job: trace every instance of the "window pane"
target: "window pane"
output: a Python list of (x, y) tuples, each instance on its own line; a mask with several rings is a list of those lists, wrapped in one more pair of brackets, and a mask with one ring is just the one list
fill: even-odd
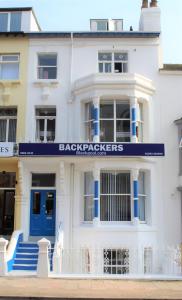
[(139, 217), (140, 221), (143, 221), (144, 222), (146, 218), (145, 217), (145, 203), (146, 197), (144, 196), (139, 195)]
[(6, 13), (0, 13), (0, 32), (6, 32), (8, 28), (7, 29), (8, 25), (8, 14)]
[(14, 12), (16, 13), (11, 13), (10, 29), (10, 31), (21, 31), (21, 12)]
[(20, 79), (19, 78), (19, 63), (8, 63), (6, 64), (1, 64), (1, 79), (10, 80)]
[(42, 54), (38, 55), (38, 65), (41, 66), (57, 66), (57, 54)]
[(16, 132), (17, 120), (15, 119), (10, 119), (9, 122), (9, 127), (8, 138), (8, 142), (16, 142)]
[(105, 73), (111, 73), (112, 68), (111, 63), (105, 63)]
[(128, 54), (126, 53), (114, 53), (114, 60), (117, 61), (127, 61), (128, 59)]
[(104, 67), (103, 63), (99, 63), (99, 72), (102, 73), (104, 72), (103, 66)]
[(100, 31), (106, 31), (107, 29), (107, 23), (109, 22), (105, 21), (97, 21), (97, 30)]
[(37, 120), (36, 123), (36, 139), (39, 141), (44, 141), (44, 124), (45, 120), (41, 119), (42, 120)]
[(55, 119), (51, 120), (48, 119), (47, 122), (47, 141), (52, 141), (52, 143), (55, 139)]
[(123, 73), (127, 73), (128, 71), (128, 64), (127, 63), (123, 63)]
[(114, 104), (112, 103), (101, 103), (100, 106), (100, 118), (103, 119), (110, 119), (114, 118)]
[(123, 71), (123, 64), (121, 63), (115, 63), (114, 66), (114, 72), (117, 73), (122, 73)]
[(54, 209), (54, 193), (50, 192), (49, 192), (47, 193), (46, 194), (46, 201), (45, 214), (49, 216), (53, 215)]
[(17, 116), (17, 109), (15, 108), (0, 108), (0, 116)]
[(138, 183), (139, 181), (139, 194), (145, 194), (145, 173), (140, 171), (139, 174)]
[(85, 172), (84, 175), (84, 194), (87, 195), (93, 195), (94, 191), (94, 183), (93, 176), (92, 172)]
[(15, 62), (19, 61), (19, 55), (2, 55), (2, 61), (5, 62)]
[(115, 193), (118, 194), (130, 194), (130, 173), (116, 173), (116, 189)]
[(36, 116), (56, 116), (56, 109), (54, 108), (37, 108), (36, 111)]
[(15, 188), (16, 177), (16, 173), (4, 172), (6, 173), (2, 172), (0, 174), (0, 188)]
[(49, 173), (51, 174), (39, 174), (33, 173), (32, 176), (32, 186), (35, 187), (55, 187), (55, 174)]
[(56, 79), (57, 77), (57, 68), (55, 67), (39, 67), (38, 70), (38, 79)]
[(93, 215), (94, 209), (93, 200), (93, 196), (84, 196), (84, 221), (86, 221), (91, 222), (93, 219), (94, 213)]
[(112, 61), (112, 53), (99, 53), (98, 56), (99, 60), (102, 61)]
[(114, 122), (113, 120), (109, 120), (105, 121), (101, 120), (100, 123), (100, 136), (101, 142), (114, 142)]
[(101, 221), (131, 221), (131, 209), (130, 196), (120, 195), (111, 195), (105, 196), (101, 195), (100, 200), (100, 215)]
[(101, 183), (101, 188), (100, 186), (101, 190), (100, 193), (103, 194), (114, 194), (115, 192), (115, 172), (111, 173), (113, 172), (102, 172), (100, 177)]
[(130, 121), (126, 121), (118, 120), (116, 122), (116, 142), (130, 142)]
[(119, 102), (121, 103), (116, 103), (116, 115), (117, 119), (129, 119), (130, 117), (130, 107), (129, 103), (123, 102), (124, 103)]
[(33, 197), (33, 214), (40, 214), (41, 200), (41, 196), (40, 192), (34, 192)]
[(0, 142), (5, 142), (6, 140), (6, 132), (7, 120), (0, 120)]

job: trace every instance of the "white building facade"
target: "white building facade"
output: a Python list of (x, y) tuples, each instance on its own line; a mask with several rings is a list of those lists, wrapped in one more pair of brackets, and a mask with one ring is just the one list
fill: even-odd
[[(160, 17), (160, 9), (155, 1), (143, 1), (139, 31), (123, 31), (122, 20), (91, 20), (91, 32), (57, 33), (35, 32), (27, 33), (29, 40), (26, 124), (26, 138), (19, 146), (19, 175), (22, 199), (20, 223), (24, 241), (29, 242), (45, 237), (55, 244), (54, 254), (60, 238), (61, 251), (58, 261), (61, 273), (74, 273), (116, 275), (129, 274), (167, 273), (169, 256), (174, 254), (173, 265), (176, 274), (182, 273), (178, 247), (181, 243), (181, 196), (177, 188), (179, 184), (178, 168), (179, 162), (178, 135), (174, 120), (181, 118), (180, 104), (181, 78), (181, 70), (171, 70), (169, 66), (163, 65), (162, 56)], [(131, 147), (131, 154), (119, 155), (113, 154), (126, 148)], [(165, 153), (158, 153), (159, 145), (163, 149), (165, 143)], [(172, 249), (169, 255), (165, 257), (167, 246)], [(139, 148), (146, 154), (135, 154)], [(56, 147), (66, 155), (59, 155)]]

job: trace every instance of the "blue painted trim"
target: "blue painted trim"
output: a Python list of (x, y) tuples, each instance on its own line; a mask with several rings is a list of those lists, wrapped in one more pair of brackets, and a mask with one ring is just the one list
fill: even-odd
[(99, 181), (94, 181), (94, 217), (97, 218), (98, 218), (99, 210)]
[(132, 121), (136, 121), (136, 108), (132, 108)]
[(20, 242), (23, 242), (23, 233), (21, 233), (18, 238), (15, 250), (14, 251), (13, 258), (7, 262), (7, 266), (8, 272), (12, 271), (13, 270), (13, 266), (16, 255), (17, 249), (19, 245)]
[(136, 136), (136, 122), (132, 122), (132, 136)]
[(138, 218), (139, 215), (138, 210), (138, 181), (136, 180), (133, 181), (133, 186), (134, 200), (134, 217), (137, 218)]
[(95, 136), (99, 136), (100, 135), (99, 124), (99, 108), (94, 107), (94, 134)]

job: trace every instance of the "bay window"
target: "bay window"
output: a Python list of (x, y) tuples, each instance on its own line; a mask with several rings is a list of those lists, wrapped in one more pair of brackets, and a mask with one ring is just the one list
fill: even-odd
[(118, 101), (114, 100), (112, 101), (101, 101), (100, 106), (100, 141), (103, 142), (130, 142), (130, 106), (129, 101)]
[(102, 171), (100, 177), (100, 221), (131, 221), (131, 196), (130, 177), (130, 173), (126, 172), (118, 171)]
[(0, 142), (16, 142), (16, 136), (17, 118), (17, 109), (15, 108), (0, 108)]
[(55, 140), (55, 135), (56, 117), (56, 108), (37, 108), (36, 111), (36, 141), (39, 142), (54, 142)]
[(1, 55), (0, 56), (0, 79), (5, 80), (15, 80), (19, 79), (19, 54), (3, 54)]
[(99, 73), (124, 73), (128, 72), (128, 53), (124, 52), (99, 52), (98, 55), (98, 67)]

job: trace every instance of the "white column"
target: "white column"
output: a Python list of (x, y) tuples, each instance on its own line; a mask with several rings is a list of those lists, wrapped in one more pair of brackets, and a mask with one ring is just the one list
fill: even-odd
[(63, 215), (62, 209), (63, 211), (63, 206), (65, 198), (65, 165), (64, 161), (60, 161), (59, 166), (59, 191), (57, 195), (56, 212), (56, 229), (58, 229), (60, 224), (61, 221), (62, 223), (61, 215)]
[(94, 217), (93, 222), (94, 226), (98, 226), (100, 221), (100, 170), (97, 168), (96, 167), (93, 171), (94, 183)]
[(19, 195), (18, 204), (21, 210), (21, 212), (20, 219), (21, 217), (20, 225), (20, 229), (23, 230), (25, 240), (27, 237), (28, 233), (27, 222), (29, 220), (29, 214), (28, 216), (28, 220), (27, 219), (27, 198), (25, 197), (23, 183), (23, 162), (19, 160), (18, 163), (18, 175), (19, 191)]
[(6, 254), (6, 250), (8, 243), (8, 241), (3, 238), (0, 238), (0, 276), (5, 276), (7, 273), (7, 267)]
[(40, 277), (47, 277), (49, 276), (50, 268), (49, 253), (48, 253), (51, 243), (50, 245), (50, 241), (44, 238), (38, 241), (39, 250), (38, 259), (37, 272), (37, 276)]
[(132, 172), (132, 177), (133, 193), (133, 205), (134, 217), (133, 221), (134, 225), (138, 225), (139, 223), (139, 215), (138, 198), (138, 182), (139, 170), (137, 169), (133, 169)]
[(130, 103), (131, 119), (131, 141), (132, 143), (136, 143), (137, 141), (137, 111), (138, 107), (137, 102), (137, 98), (135, 97), (131, 97), (130, 99)]
[(100, 109), (100, 98), (98, 97), (94, 97), (93, 99), (94, 113), (94, 117), (93, 115), (94, 121), (94, 135), (93, 142), (95, 143), (99, 143), (100, 141), (100, 111), (99, 113)]

